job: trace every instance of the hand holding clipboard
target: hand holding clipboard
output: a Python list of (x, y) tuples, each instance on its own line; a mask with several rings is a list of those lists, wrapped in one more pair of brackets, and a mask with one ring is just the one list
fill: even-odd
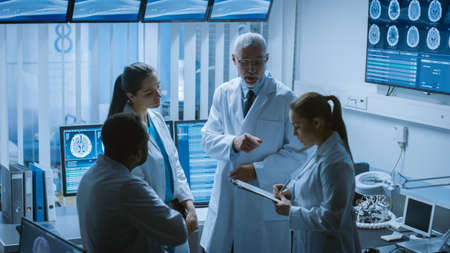
[(232, 179), (231, 182), (231, 183), (239, 188), (247, 191), (260, 196), (268, 199), (273, 201), (277, 203), (280, 203), (281, 200), (275, 197), (273, 193), (269, 192), (257, 187), (252, 185), (236, 179)]

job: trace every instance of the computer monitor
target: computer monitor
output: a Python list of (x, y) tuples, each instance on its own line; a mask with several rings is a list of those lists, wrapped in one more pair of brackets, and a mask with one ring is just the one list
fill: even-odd
[(368, 5), (367, 50), (365, 78), (366, 82), (433, 92), (450, 94), (450, 67), (450, 18), (449, 1), (437, 0), (412, 0), (404, 1), (382, 0), (370, 0)]
[(140, 0), (92, 0), (88, 1), (84, 0), (75, 0), (71, 22), (137, 22), (139, 18), (141, 10), (141, 5), (142, 5)]
[(204, 120), (198, 120), (196, 121), (175, 121), (175, 140), (179, 155), (180, 162), (184, 170), (194, 198), (194, 204), (198, 207), (208, 205), (212, 191), (217, 164), (216, 160), (209, 157), (202, 148), (201, 141), (201, 129), (206, 121)]
[(0, 1), (0, 23), (55, 23), (66, 22), (69, 10), (69, 1), (67, 0), (38, 1), (21, 0), (17, 0), (13, 1)]
[(271, 8), (272, 4), (272, 0), (247, 0), (243, 1), (229, 0), (215, 0), (209, 17), (207, 21), (217, 21), (221, 22), (228, 21), (267, 21)]
[(197, 22), (206, 20), (208, 8), (209, 0), (182, 0), (184, 1), (176, 0), (147, 0), (143, 22), (178, 22), (195, 21)]
[(60, 141), (63, 188), (63, 196), (73, 196), (77, 194), (79, 184), (83, 175), (96, 161), (98, 155), (104, 153), (104, 148), (101, 139), (101, 131), (102, 127), (101, 123), (96, 125), (84, 125), (64, 126), (60, 127)]
[(60, 252), (81, 253), (86, 252), (81, 248), (70, 242), (64, 239), (40, 225), (26, 218), (22, 218), (21, 229), (20, 241), (19, 248), (19, 253), (51, 252)]
[(434, 214), (435, 205), (436, 204), (418, 199), (414, 197), (408, 196), (406, 198), (403, 216), (404, 218), (402, 226), (414, 232), (422, 235), (428, 237), (431, 235), (433, 218)]

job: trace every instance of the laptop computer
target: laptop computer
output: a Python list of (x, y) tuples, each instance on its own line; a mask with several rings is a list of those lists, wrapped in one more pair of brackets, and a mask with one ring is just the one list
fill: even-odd
[(406, 196), (406, 197), (403, 215), (403, 220), (402, 227), (414, 232), (425, 237), (422, 239), (418, 239), (401, 242), (397, 243), (397, 246), (408, 250), (411, 252), (423, 253), (424, 252), (438, 252), (442, 245), (441, 240), (443, 239), (440, 237), (430, 238), (432, 229), (433, 217), (434, 216), (435, 204), (433, 203), (416, 198), (417, 197)]

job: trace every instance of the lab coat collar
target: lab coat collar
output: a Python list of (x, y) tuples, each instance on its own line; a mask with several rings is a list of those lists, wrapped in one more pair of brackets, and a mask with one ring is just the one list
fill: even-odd
[[(136, 113), (132, 107), (128, 104), (125, 104), (123, 111), (124, 112), (129, 112)], [(156, 143), (150, 135), (149, 138), (149, 142), (150, 142), (156, 147), (158, 147)], [(152, 121), (152, 123), (156, 122), (152, 119), (151, 113), (147, 112), (148, 116), (148, 119)], [(141, 122), (145, 128), (146, 130), (147, 128), (147, 123), (143, 121), (141, 121)], [(157, 127), (155, 123), (154, 125), (157, 133), (160, 134), (159, 132), (158, 125)]]
[[(238, 102), (232, 103), (232, 110), (235, 114), (237, 118), (238, 122), (242, 122), (241, 129), (246, 129), (250, 127), (249, 123), (254, 123), (258, 116), (260, 111), (264, 106), (269, 99), (269, 95), (276, 92), (277, 83), (272, 77), (271, 73), (267, 71), (265, 73), (264, 83), (261, 86), (259, 93), (250, 109), (245, 118), (243, 116), (243, 107), (242, 103)], [(242, 101), (242, 97), (243, 95), (241, 85), (241, 81), (239, 77), (236, 83), (238, 83), (234, 86), (233, 97), (232, 95), (233, 101)]]
[(269, 95), (276, 92), (276, 81), (272, 78), (270, 74), (266, 74), (268, 75), (264, 78), (264, 83), (263, 83), (260, 91), (254, 102), (254, 105), (252, 106), (247, 114), (247, 116), (244, 120), (244, 122), (248, 120), (250, 121), (254, 121), (257, 117), (267, 101), (269, 100)]
[(342, 139), (338, 133), (339, 132), (333, 131), (332, 135), (326, 139), (324, 143), (317, 149), (316, 153), (316, 157), (321, 157), (325, 156), (333, 150), (336, 144), (340, 144), (343, 145), (343, 143)]
[(107, 168), (115, 171), (116, 172), (127, 174), (131, 173), (130, 172), (128, 168), (124, 165), (122, 163), (118, 162), (103, 154), (99, 154), (98, 159), (97, 157), (96, 164), (97, 164), (99, 168)]

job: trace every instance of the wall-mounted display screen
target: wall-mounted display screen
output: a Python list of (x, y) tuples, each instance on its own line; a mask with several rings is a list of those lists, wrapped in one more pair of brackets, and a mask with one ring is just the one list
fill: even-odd
[(66, 126), (60, 127), (61, 158), (63, 185), (63, 192), (64, 196), (71, 196), (76, 195), (81, 180), (83, 176), (96, 161), (99, 154), (104, 154), (104, 149), (101, 137), (101, 133), (102, 125), (80, 125), (78, 126)]
[(433, 92), (450, 94), (450, 17), (449, 0), (370, 0), (368, 11), (367, 57), (366, 64), (366, 82), (397, 86)]
[(6, 22), (11, 23), (18, 22), (16, 23), (29, 22), (37, 23), (40, 22), (65, 22), (68, 6), (69, 0), (41, 0), (37, 1), (23, 0), (0, 0), (0, 22), (4, 23)]
[(200, 120), (198, 121), (175, 121), (175, 138), (181, 164), (184, 170), (193, 195), (196, 206), (204, 206), (208, 205), (210, 198), (214, 182), (214, 178), (217, 165), (217, 160), (210, 158), (203, 149), (201, 142), (201, 129), (206, 121)]
[(210, 21), (243, 21), (247, 20), (262, 21), (267, 20), (272, 2), (271, 0), (215, 0), (213, 5), (211, 14), (209, 18)]
[(140, 6), (141, 0), (75, 0), (74, 8), (73, 12), (72, 21), (79, 22), (127, 22), (138, 21), (138, 17)]
[(206, 19), (206, 16), (208, 4), (208, 0), (148, 0), (144, 17), (144, 22), (148, 22), (181, 21), (202, 21)]

